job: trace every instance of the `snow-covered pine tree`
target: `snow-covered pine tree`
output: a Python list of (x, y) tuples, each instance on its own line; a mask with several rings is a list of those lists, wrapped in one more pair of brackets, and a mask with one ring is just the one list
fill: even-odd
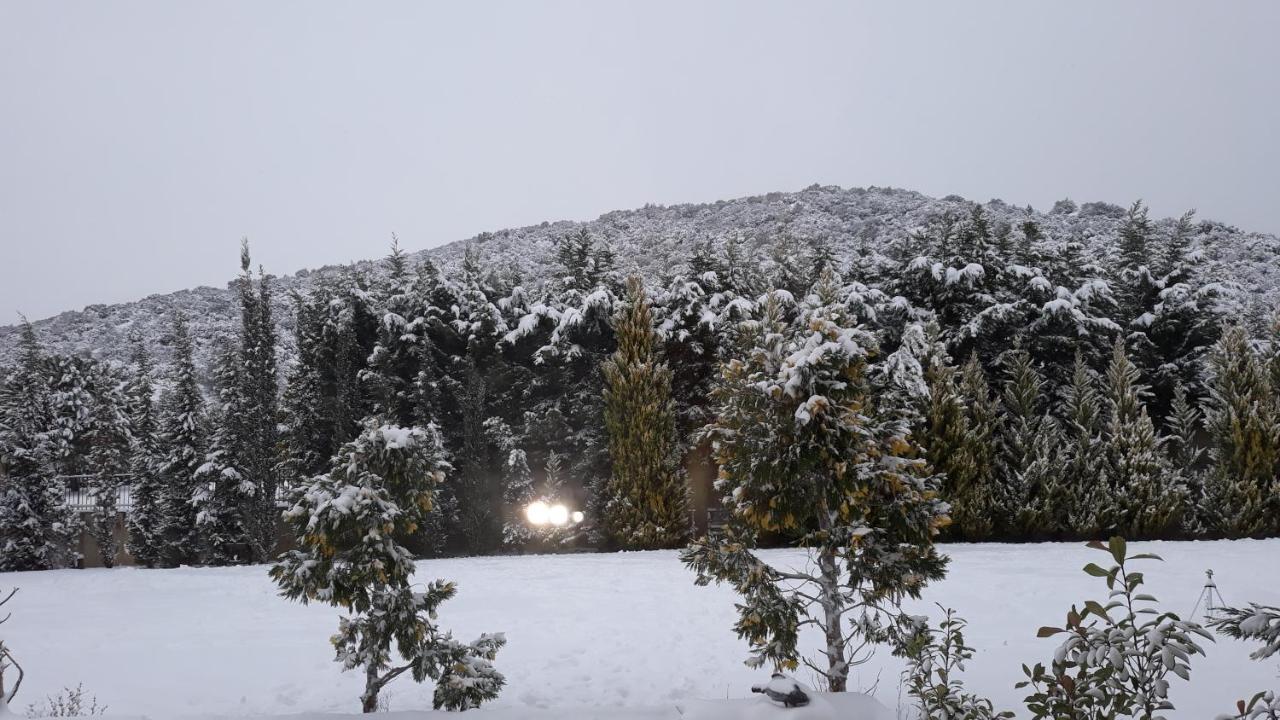
[(1129, 360), (1123, 339), (1117, 339), (1105, 378), (1105, 398), (1106, 418), (1103, 447), (1107, 465), (1106, 477), (1119, 510), (1114, 530), (1125, 537), (1139, 539), (1162, 538), (1180, 523), (1185, 498), (1181, 487), (1169, 480), (1173, 475), (1169, 470), (1154, 428), (1143, 401), (1146, 389), (1140, 382), (1140, 370)]
[(254, 422), (246, 416), (251, 410), (243, 395), (245, 384), (243, 378), (242, 352), (234, 342), (229, 342), (216, 360), (213, 379), (218, 395), (218, 404), (210, 413), (212, 427), (203, 463), (195, 470), (192, 503), (196, 511), (196, 520), (199, 530), (201, 559), (215, 565), (251, 562), (265, 555), (267, 548), (255, 547), (257, 540), (252, 533), (258, 488), (248, 477), (245, 468), (246, 451), (250, 440), (247, 436)]
[(503, 497), (503, 548), (519, 551), (525, 548), (536, 539), (537, 535), (525, 520), (525, 508), (537, 498), (532, 474), (525, 451), (518, 446), (516, 437), (509, 425), (495, 417), (485, 422), (485, 431), (490, 443), (505, 458), (502, 469)]
[(132, 438), (131, 455), (129, 461), (132, 507), (127, 516), (128, 539), (125, 548), (138, 564), (150, 567), (159, 564), (163, 551), (163, 500), (165, 491), (158, 472), (159, 458), (158, 424), (155, 407), (152, 360), (142, 335), (136, 332), (132, 334), (132, 372), (124, 391)]
[(162, 537), (164, 550), (160, 563), (169, 566), (195, 562), (199, 556), (199, 537), (196, 520), (196, 511), (192, 503), (196, 488), (195, 472), (203, 463), (207, 444), (204, 402), (197, 379), (192, 343), (185, 314), (179, 310), (173, 316), (172, 335), (173, 358), (170, 367), (170, 387), (163, 403), (160, 422), (160, 461), (158, 471), (164, 488)]
[(332, 641), (344, 669), (361, 669), (366, 676), (361, 705), (365, 713), (377, 711), (380, 690), (397, 677), (408, 672), (417, 683), (429, 678), (436, 680), (434, 707), (455, 710), (472, 708), (497, 695), (505, 680), (491, 663), (504, 641), (502, 634), (484, 635), (472, 643), (462, 643), (440, 629), (435, 620), (438, 607), (457, 592), (453, 583), (435, 579), (421, 592), (410, 585), (415, 568), (412, 556), (398, 539), (414, 533), (427, 518), (449, 465), (444, 461), (442, 444), (434, 427), (400, 427), (367, 420), (359, 437), (339, 449), (329, 472), (318, 476), (294, 490), (284, 519), (296, 533), (299, 547), (282, 555), (269, 572), (285, 597), (303, 602), (320, 601), (347, 610)]
[(1210, 355), (1209, 397), (1205, 408), (1205, 425), (1210, 437), (1209, 454), (1212, 464), (1206, 479), (1203, 505), (1199, 509), (1206, 526), (1225, 537), (1243, 537), (1275, 533), (1280, 520), (1268, 510), (1269, 499), (1280, 492), (1276, 471), (1280, 448), (1277, 432), (1276, 405), (1267, 370), (1254, 350), (1244, 327), (1237, 325), (1226, 328)]
[(502, 545), (504, 508), (502, 476), (507, 455), (493, 443), (486, 428), (491, 419), (518, 419), (507, 393), (517, 396), (523, 391), (513, 387), (512, 369), (498, 343), (509, 331), (504, 314), (494, 299), (504, 294), (495, 285), (496, 278), (483, 265), (477, 245), (470, 245), (466, 252), (454, 287), (455, 299), (447, 313), (449, 337), (442, 347), (450, 352), (444, 385), (456, 414), (450, 424), (454, 430), (445, 436), (457, 462), (457, 482), (452, 484), (452, 500), (456, 501), (457, 529), (465, 551), (475, 553), (493, 552)]
[(1062, 528), (1055, 527), (1054, 520), (1060, 513), (1049, 504), (1053, 498), (1062, 496), (1057, 487), (1061, 484), (1061, 433), (1054, 419), (1045, 411), (1045, 381), (1035, 367), (1029, 353), (1018, 344), (1003, 357), (1005, 378), (1002, 394), (1004, 421), (1000, 439), (1001, 457), (1000, 461), (1001, 475), (996, 507), (1004, 521), (996, 524), (996, 533), (1009, 539), (1023, 539), (1054, 534)]
[(392, 250), (384, 262), (386, 274), (377, 287), (378, 308), (380, 313), (377, 341), (360, 376), (371, 398), (373, 412), (399, 424), (411, 425), (415, 419), (416, 400), (415, 385), (422, 359), (423, 342), (429, 342), (426, 335), (428, 319), (421, 309), (414, 276), (407, 257), (399, 246), (398, 239), (393, 235)]
[(277, 469), (277, 475), (282, 486), (288, 488), (300, 481), (322, 471), (335, 450), (332, 414), (327, 411), (326, 384), (322, 374), (321, 359), (324, 352), (323, 319), (325, 295), (318, 288), (309, 295), (294, 294), (292, 298), (295, 317), (294, 327), (296, 352), (295, 361), (286, 373), (286, 385), (280, 401), (281, 455)]
[[(523, 365), (529, 377), (521, 399), (524, 404), (522, 447), (560, 454), (565, 462), (566, 496), (557, 499), (585, 504), (589, 518), (601, 518), (600, 490), (611, 473), (603, 420), (601, 364), (616, 348), (612, 324), (618, 284), (610, 249), (587, 234), (579, 233), (560, 239), (557, 254), (562, 266), (556, 278), (544, 288), (544, 301), (532, 303), (529, 310), (502, 339), (502, 347)], [(593, 522), (579, 526), (590, 532)], [(536, 463), (546, 456), (533, 456)]]
[[(244, 520), (250, 561), (259, 562), (268, 559), (274, 547), (279, 513), (276, 503), (277, 492), (279, 379), (276, 358), (277, 339), (272, 309), (273, 295), (270, 276), (259, 265), (256, 284), (253, 278), (248, 244), (246, 239), (241, 246), (241, 275), (238, 282), (242, 319), (240, 338), (240, 364), (235, 379), (239, 386), (237, 399), (243, 410), (242, 416), (235, 421), (241, 431), (234, 453), (238, 470), (240, 491), (245, 500)], [(234, 428), (228, 435), (237, 434)]]
[(119, 548), (116, 538), (116, 528), (119, 518), (118, 496), (131, 468), (132, 448), (134, 444), (128, 398), (125, 393), (125, 379), (113, 368), (101, 363), (90, 363), (90, 395), (92, 399), (92, 418), (83, 470), (92, 476), (89, 483), (95, 498), (91, 529), (103, 567), (114, 567)]
[(1166, 269), (1156, 282), (1156, 297), (1145, 332), (1147, 342), (1149, 367), (1140, 368), (1150, 380), (1151, 394), (1148, 404), (1153, 418), (1167, 418), (1171, 408), (1174, 386), (1182, 384), (1193, 398), (1204, 397), (1203, 370), (1205, 357), (1220, 335), (1224, 318), (1222, 308), (1228, 295), (1223, 285), (1204, 276), (1204, 255), (1189, 245), (1193, 233), (1192, 212), (1188, 212), (1179, 219), (1170, 232), (1166, 245), (1164, 264)]
[(1051, 501), (1056, 513), (1056, 522), (1068, 536), (1080, 539), (1095, 539), (1101, 537), (1104, 529), (1115, 526), (1118, 514), (1117, 499), (1111, 491), (1105, 454), (1102, 450), (1103, 420), (1102, 398), (1098, 390), (1092, 373), (1087, 366), (1082, 353), (1076, 352), (1070, 382), (1063, 388), (1057, 415), (1063, 433), (1063, 470), (1060, 496)]
[[(721, 474), (718, 484), (732, 516), (726, 531), (694, 542), (681, 557), (697, 574), (697, 583), (730, 582), (741, 596), (736, 632), (752, 645), (750, 665), (795, 668), (801, 661), (823, 677), (831, 691), (845, 691), (850, 665), (864, 660), (856, 651), (881, 638), (880, 611), (893, 611), (902, 597), (918, 595), (926, 582), (943, 576), (946, 560), (935, 551), (933, 539), (947, 520), (937, 486), (909, 432), (910, 409), (882, 405), (880, 392), (893, 396), (888, 387), (873, 387), (872, 379), (886, 380), (887, 374), (867, 371), (878, 350), (874, 335), (849, 312), (836, 277), (826, 272), (789, 322), (783, 316), (789, 294), (774, 291), (765, 299), (760, 319), (751, 321), (740, 337), (746, 353), (727, 362), (714, 393), (719, 417), (710, 429)], [(812, 571), (783, 571), (766, 564), (751, 551), (760, 532), (795, 532), (814, 560)], [(797, 646), (800, 625), (815, 624), (827, 637), (822, 660), (800, 657)]]
[(612, 475), (606, 486), (603, 525), (612, 542), (625, 549), (653, 549), (678, 547), (687, 540), (690, 520), (685, 482), (680, 467), (680, 450), (676, 441), (675, 411), (671, 393), (672, 373), (659, 356), (650, 302), (640, 277), (632, 274), (627, 281), (625, 294), (613, 321), (618, 349), (602, 366), (605, 383), (603, 395), (604, 413)]
[(65, 506), (65, 486), (53, 476), (47, 461), (50, 454), (49, 432), (53, 428), (50, 365), (33, 327), (23, 319), (17, 365), (0, 386), (0, 476), (5, 478), (0, 485), (0, 570), (34, 570), (64, 567), (75, 561), (74, 541), (78, 526), (76, 517)]

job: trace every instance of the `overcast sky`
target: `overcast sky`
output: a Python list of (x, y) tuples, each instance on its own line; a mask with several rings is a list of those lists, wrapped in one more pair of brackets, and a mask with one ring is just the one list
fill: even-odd
[(22, 2), (3, 0), (0, 20), (0, 325), (14, 321), (19, 309), (34, 319), (97, 302), (118, 302), (203, 284), (221, 285), (236, 273), (239, 237), (249, 236), (256, 258), (276, 273), (382, 255), (393, 231), (414, 250), (501, 228), (558, 219), (590, 219), (612, 209), (718, 199), (822, 184), (894, 186), (1047, 207), (1058, 198), (1127, 202), (1143, 196), (1160, 216), (1198, 207), (1201, 215), (1261, 231), (1280, 232), (1280, 2), (995, 3), (657, 2)]

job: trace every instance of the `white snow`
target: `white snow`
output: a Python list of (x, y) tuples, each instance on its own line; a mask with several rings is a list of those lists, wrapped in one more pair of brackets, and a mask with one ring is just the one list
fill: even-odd
[[(816, 719), (827, 703), (858, 703), (865, 699), (817, 697), (809, 708), (782, 712), (749, 689), (768, 680), (768, 672), (745, 668), (746, 646), (732, 635), (734, 594), (728, 587), (698, 588), (673, 551), (658, 552), (446, 559), (419, 562), (419, 581), (440, 577), (456, 580), (460, 594), (441, 608), (440, 623), (462, 637), (503, 630), (509, 642), (495, 662), (509, 681), (501, 697), (477, 718), (734, 718)], [(15, 709), (79, 682), (116, 716), (235, 716), (358, 711), (359, 674), (341, 672), (327, 640), (337, 626), (337, 611), (325, 605), (302, 606), (279, 598), (263, 566), (227, 568), (77, 570), (0, 574), (0, 587), (21, 586), (2, 634), (28, 672)], [(1072, 602), (1105, 598), (1105, 584), (1079, 571), (1087, 561), (1107, 562), (1105, 554), (1072, 544), (946, 546), (953, 559), (948, 575), (908, 609), (937, 619), (936, 601), (954, 608), (970, 622), (965, 639), (979, 650), (964, 675), (968, 690), (991, 696), (998, 708), (1020, 710), (1020, 664), (1048, 661), (1058, 643), (1034, 637), (1038, 626), (1059, 624)], [(1147, 564), (1147, 587), (1171, 610), (1185, 614), (1194, 606), (1209, 567), (1227, 603), (1280, 605), (1280, 540), (1185, 543), (1134, 543), (1132, 552), (1157, 552), (1168, 562)], [(1173, 681), (1174, 718), (1206, 718), (1231, 709), (1236, 700), (1277, 686), (1277, 662), (1248, 659), (1256, 644), (1221, 638), (1193, 663), (1192, 684)], [(851, 675), (851, 689), (870, 689), (889, 708), (898, 705), (900, 662), (883, 651)], [(384, 691), (392, 711), (429, 709), (433, 688), (401, 678)], [(805, 562), (799, 550), (763, 552), (768, 562), (797, 567)], [(876, 718), (875, 712), (842, 709), (840, 717)], [(805, 636), (805, 647), (816, 651), (821, 638)], [(796, 678), (814, 685), (802, 669)]]

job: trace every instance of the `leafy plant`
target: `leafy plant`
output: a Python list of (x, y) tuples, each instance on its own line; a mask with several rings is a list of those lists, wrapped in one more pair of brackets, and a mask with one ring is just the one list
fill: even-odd
[(1188, 681), (1191, 656), (1204, 653), (1195, 638), (1213, 639), (1199, 624), (1183, 620), (1173, 613), (1158, 610), (1156, 597), (1140, 592), (1145, 575), (1129, 568), (1132, 561), (1161, 559), (1153, 554), (1128, 555), (1124, 538), (1114, 537), (1105, 545), (1096, 541), (1089, 543), (1091, 548), (1109, 552), (1115, 564), (1105, 569), (1092, 562), (1084, 567), (1085, 573), (1105, 580), (1110, 594), (1105, 605), (1091, 599), (1069, 610), (1064, 627), (1041, 627), (1038, 637), (1066, 635), (1048, 666), (1038, 663), (1032, 667), (1022, 666), (1027, 679), (1016, 687), (1030, 687), (1035, 691), (1024, 699), (1035, 719), (1074, 720), (1098, 720), (1125, 717), (1158, 720), (1162, 711), (1174, 709), (1168, 698), (1170, 673)]
[(965, 644), (963, 631), (967, 623), (951, 609), (938, 605), (945, 615), (936, 631), (928, 626), (928, 618), (920, 616), (904, 616), (899, 622), (901, 635), (899, 647), (894, 653), (907, 658), (907, 665), (903, 672), (903, 679), (909, 695), (917, 702), (920, 720), (993, 720), (1013, 717), (1012, 711), (995, 712), (991, 700), (964, 692), (963, 681), (959, 679), (959, 673), (963, 671), (965, 662), (972, 658), (974, 649)]
[[(1280, 652), (1280, 608), (1250, 603), (1249, 608), (1222, 608), (1217, 611), (1218, 615), (1208, 623), (1218, 632), (1234, 638), (1245, 640), (1261, 640), (1264, 646), (1251, 654), (1252, 659), (1261, 660)], [(1249, 701), (1238, 700), (1235, 715), (1220, 715), (1218, 720), (1280, 720), (1280, 695), (1273, 691), (1256, 693)]]

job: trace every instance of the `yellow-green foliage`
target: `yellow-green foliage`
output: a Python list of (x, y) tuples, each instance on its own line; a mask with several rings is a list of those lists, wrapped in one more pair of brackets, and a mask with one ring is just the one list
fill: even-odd
[(605, 381), (604, 412), (612, 471), (604, 507), (606, 531), (619, 546), (632, 549), (672, 548), (685, 542), (690, 521), (675, 429), (675, 410), (671, 394), (671, 370), (657, 357), (657, 343), (650, 303), (639, 277), (628, 278), (626, 297), (614, 322), (618, 349), (602, 367)]

